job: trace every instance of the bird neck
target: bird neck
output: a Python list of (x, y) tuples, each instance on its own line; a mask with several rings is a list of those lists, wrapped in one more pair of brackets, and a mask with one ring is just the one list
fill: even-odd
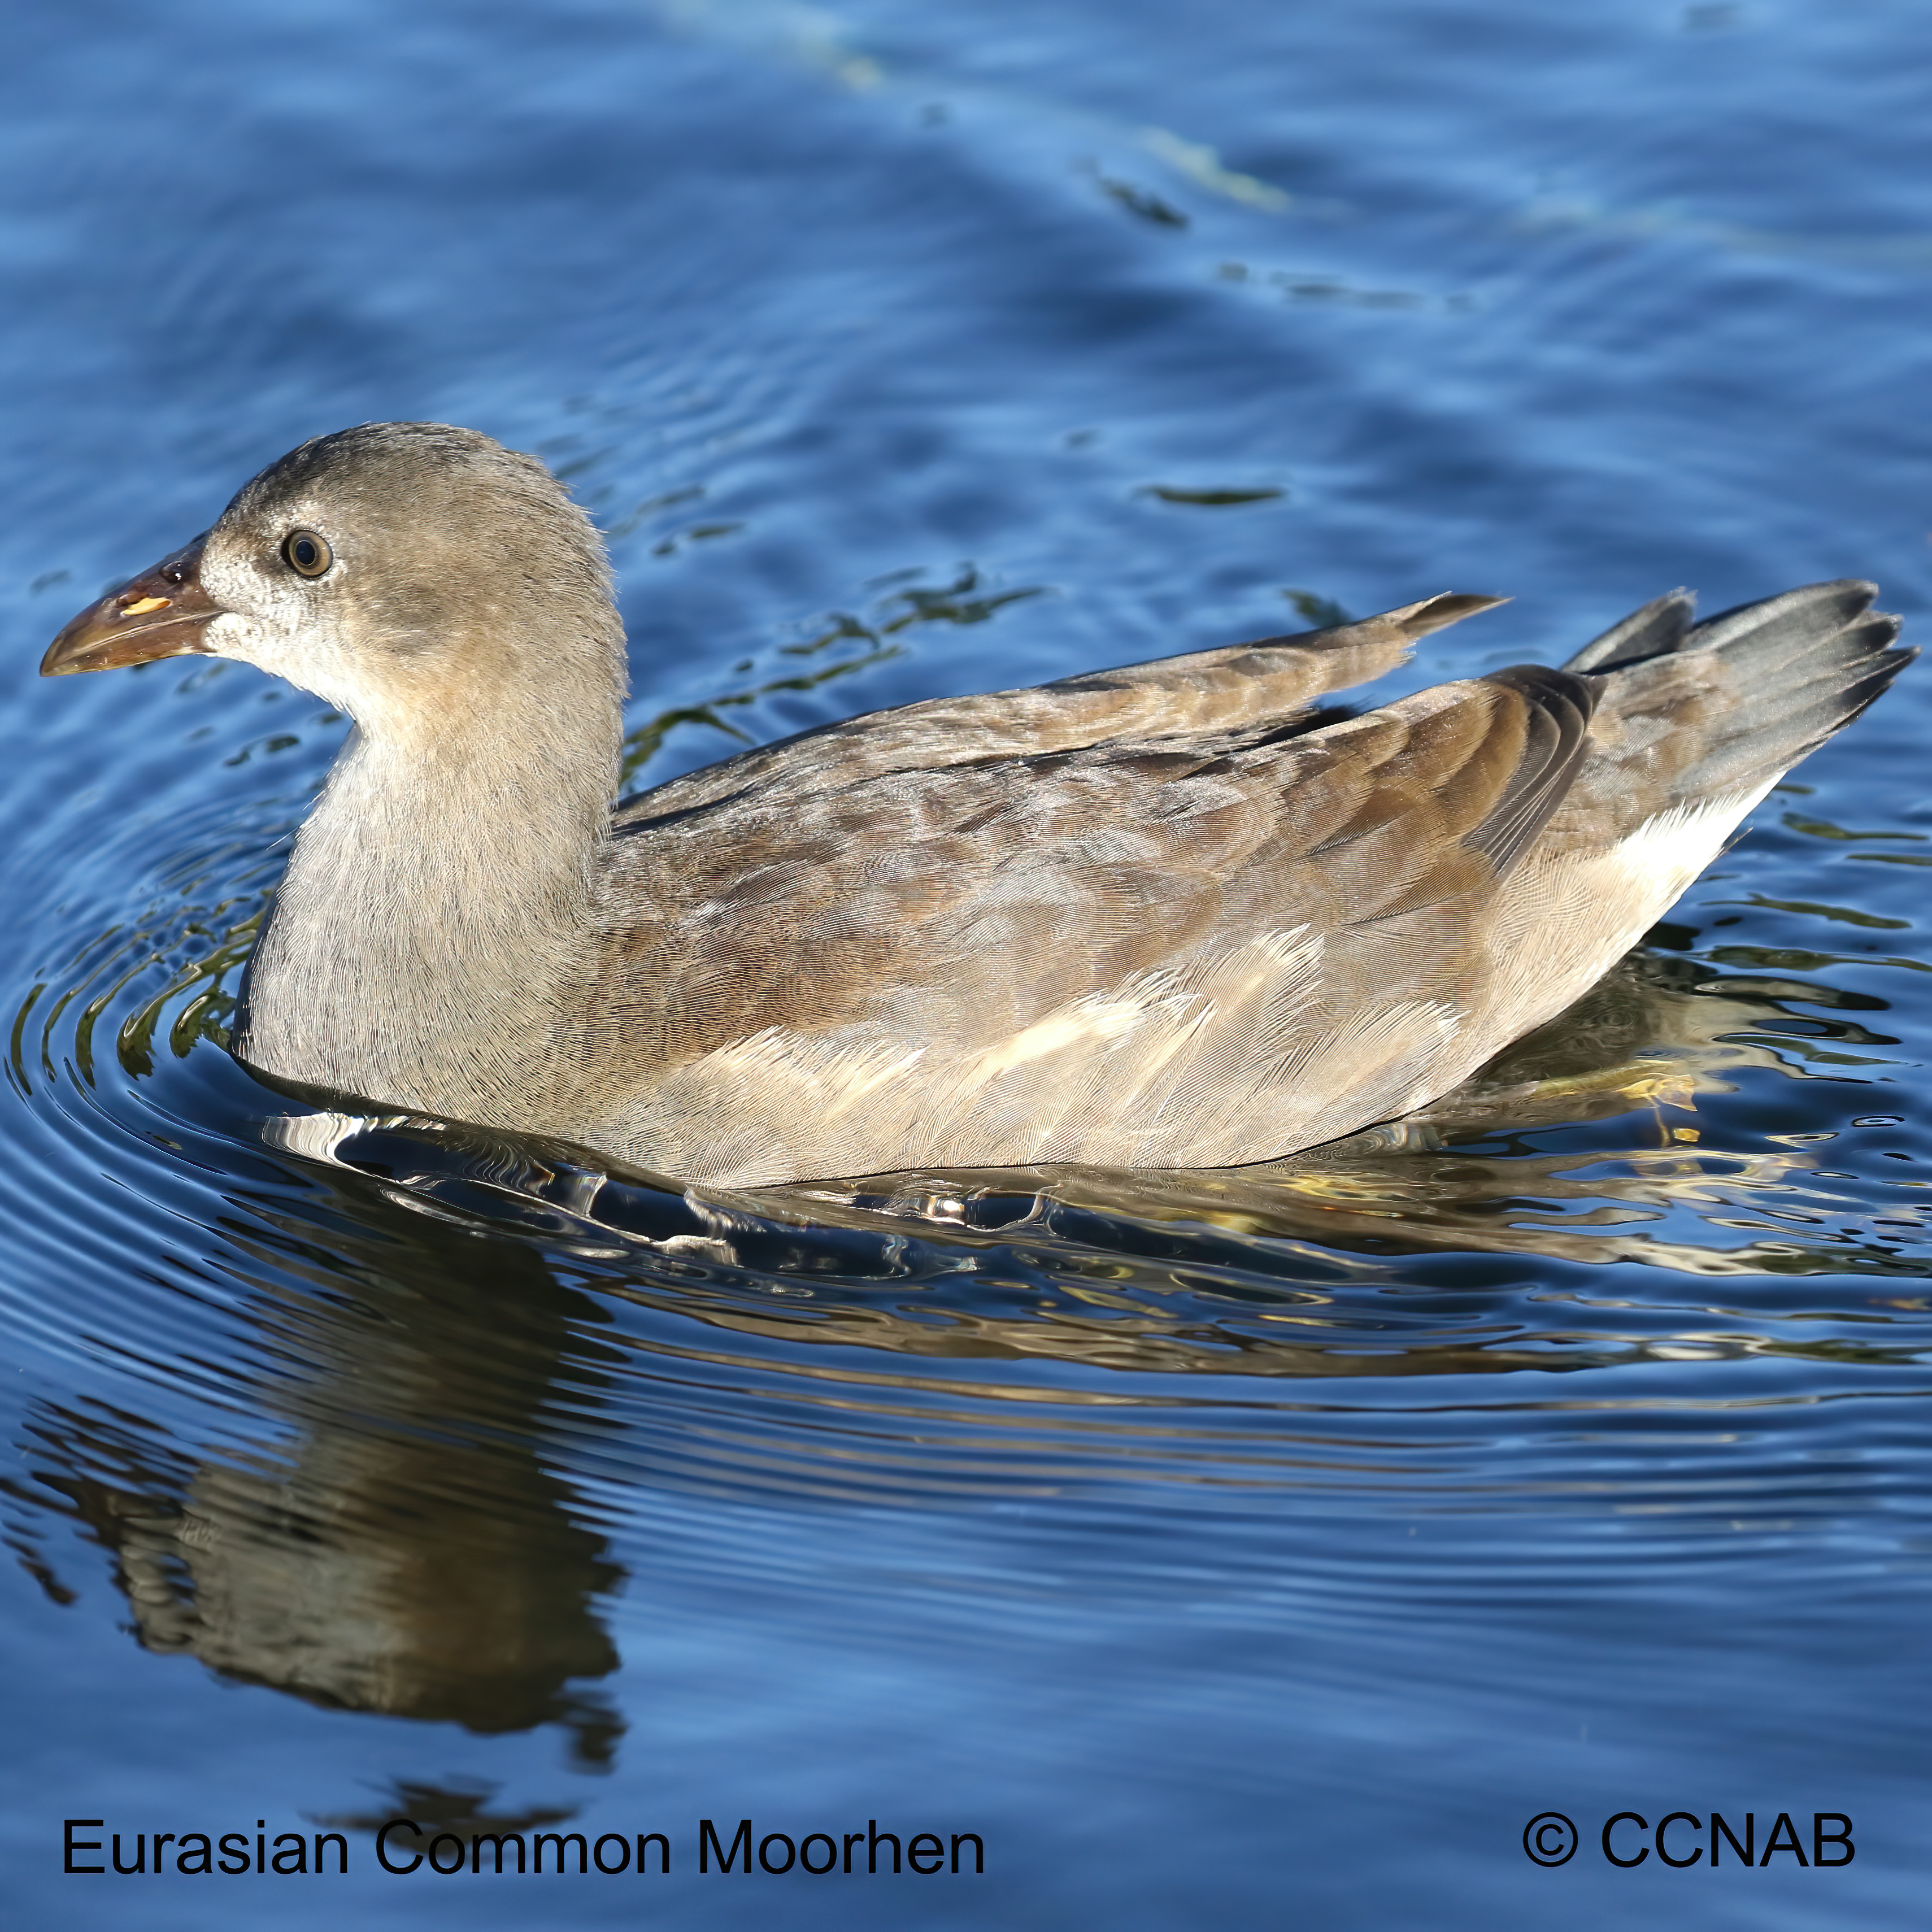
[(244, 982), (234, 1047), (242, 1060), (272, 1074), (397, 1106), (482, 1121), (531, 1120), (532, 1097), (554, 1072), (560, 1021), (592, 962), (591, 886), (608, 828), (620, 746), (621, 688), (613, 676), (601, 688), (531, 690), (475, 708), (430, 706), (405, 730), (386, 721), (351, 734), (296, 842)]

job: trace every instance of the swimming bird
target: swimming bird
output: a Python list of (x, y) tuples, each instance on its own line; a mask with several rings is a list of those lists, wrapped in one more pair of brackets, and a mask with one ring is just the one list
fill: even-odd
[(1697, 622), (1682, 591), (1647, 604), (1555, 669), (1526, 664), (1442, 684), (1354, 716), (1321, 703), (1398, 664), (1417, 639), (1500, 600), (1440, 595), (1354, 623), (859, 717), (748, 752), (616, 804), (626, 646), (598, 535), (544, 466), (472, 430), (424, 422), (364, 424), (306, 442), (248, 482), (208, 531), (75, 618), (41, 664), (55, 675), (200, 652), (244, 661), (328, 700), (355, 725), (300, 832), (244, 978), (232, 1050), (270, 1078), (398, 1109), (563, 1138), (652, 1173), (737, 1186), (916, 1168), (1070, 1162), (1112, 1168), (1222, 1167), (1282, 1156), (1421, 1107), (1584, 992), (1684, 891), (1780, 775), (1873, 702), (1910, 658), (1864, 582), (1815, 584)]

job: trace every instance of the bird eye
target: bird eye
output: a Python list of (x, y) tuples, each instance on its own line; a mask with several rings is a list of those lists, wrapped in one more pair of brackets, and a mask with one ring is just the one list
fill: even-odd
[(297, 573), (307, 578), (317, 578), (328, 571), (333, 562), (332, 550), (326, 540), (320, 534), (308, 530), (296, 530), (287, 537), (281, 548), (284, 557)]

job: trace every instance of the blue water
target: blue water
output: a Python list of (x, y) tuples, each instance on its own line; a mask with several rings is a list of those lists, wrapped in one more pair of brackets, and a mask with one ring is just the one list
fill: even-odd
[[(42, 686), (38, 653), (80, 604), (203, 528), (242, 480), (302, 438), (367, 418), (448, 419), (543, 454), (608, 531), (631, 638), (638, 782), (866, 709), (1225, 643), (1462, 590), (1516, 601), (1429, 643), (1405, 684), (1570, 650), (1637, 602), (1684, 582), (1714, 609), (1817, 577), (1869, 575), (1918, 638), (1932, 582), (1924, 419), (1932, 26), (1906, 4), (1106, 5), (223, 5), (16, 8), (0, 74), (1, 782), (8, 1085), (0, 1099), (7, 1570), (0, 1892), (26, 1925), (920, 1924), (1790, 1926), (1917, 1924), (1926, 1868), (1928, 1170), (1929, 685), (1919, 673), (1803, 768), (1603, 992), (1422, 1124), (1255, 1174), (926, 1176), (698, 1203), (636, 1180), (593, 1190), (543, 1148), (374, 1121), (308, 1138), (218, 1044), (252, 921), (345, 724), (248, 669), (196, 662)], [(670, 1876), (386, 1874), (372, 1829), (386, 1819), (668, 1837)], [(64, 1820), (135, 1834), (341, 1832), (349, 1876), (65, 1874)], [(985, 1874), (698, 1874), (699, 1820), (732, 1834), (976, 1833)], [(1670, 1810), (1678, 1855), (1708, 1842), (1707, 1817), (1855, 1820), (1849, 1866), (1610, 1864), (1599, 1833), (1630, 1856)], [(1576, 1856), (1540, 1869), (1522, 1834), (1545, 1810), (1576, 1822)]]

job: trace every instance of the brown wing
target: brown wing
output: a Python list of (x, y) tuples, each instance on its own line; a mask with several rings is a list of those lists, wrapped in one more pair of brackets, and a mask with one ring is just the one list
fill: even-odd
[(794, 800), (892, 771), (933, 769), (1083, 748), (1108, 741), (1217, 731), (1286, 721), (1323, 696), (1368, 682), (1400, 664), (1419, 638), (1503, 601), (1470, 594), (1444, 594), (1346, 626), (1178, 656), (1016, 690), (926, 701), (813, 730), (679, 778), (625, 802), (616, 816), (623, 827), (697, 808), (754, 789), (766, 801)]
[(1567, 674), (1530, 668), (1433, 688), (1363, 717), (1303, 735), (1252, 728), (880, 775), (788, 803), (759, 794), (640, 824), (616, 841), (607, 887), (613, 939), (586, 1059), (652, 1070), (626, 1106), (631, 1144), (648, 1164), (718, 1180), (874, 1171), (917, 1161), (994, 1163), (1066, 1157), (1129, 1164), (1252, 1159), (1383, 1116), (1413, 1089), (1424, 1091), (1471, 974), (1481, 974), (1480, 906), (1561, 799), (1588, 728), (1589, 686)]

